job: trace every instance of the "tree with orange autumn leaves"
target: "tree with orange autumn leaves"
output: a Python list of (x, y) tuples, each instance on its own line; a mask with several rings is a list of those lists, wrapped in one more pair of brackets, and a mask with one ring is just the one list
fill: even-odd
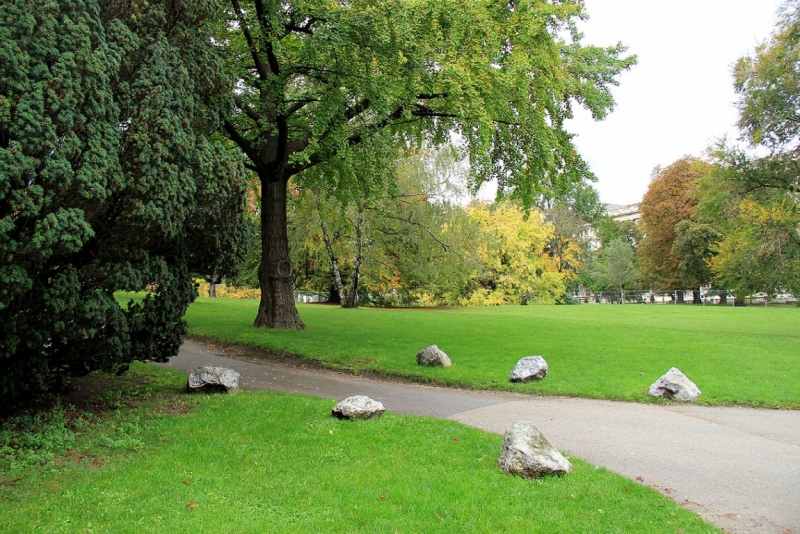
[(694, 158), (686, 156), (664, 168), (658, 167), (654, 170), (652, 180), (640, 206), (643, 237), (639, 247), (638, 254), (644, 284), (650, 287), (661, 289), (679, 289), (686, 286), (680, 275), (679, 265), (681, 258), (673, 249), (676, 238), (675, 226), (680, 222), (691, 218), (696, 203), (693, 193), (697, 180), (704, 174), (702, 162)]

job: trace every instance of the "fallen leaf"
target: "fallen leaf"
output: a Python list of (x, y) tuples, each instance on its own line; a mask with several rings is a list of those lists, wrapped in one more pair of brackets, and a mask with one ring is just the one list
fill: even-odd
[(453, 441), (453, 443), (459, 443), (459, 439), (458, 438), (454, 438)]
[(386, 498), (386, 493), (384, 493), (380, 495), (380, 499), (382, 499), (382, 500)]
[(598, 509), (598, 511), (600, 514), (604, 514), (604, 511), (602, 509)]
[(329, 430), (329, 434), (332, 435), (334, 434), (333, 430)]
[(637, 476), (636, 479), (637, 481), (642, 482), (643, 482), (643, 477), (639, 476)]
[(640, 376), (644, 376), (645, 373), (644, 372), (640, 372), (639, 375)]
[(684, 530), (681, 528), (678, 529), (678, 534), (684, 534)]
[(199, 504), (193, 503), (189, 503), (188, 506), (188, 508), (193, 509), (195, 509), (199, 507)]
[(190, 485), (190, 483), (187, 479), (183, 479), (182, 482), (186, 485)]

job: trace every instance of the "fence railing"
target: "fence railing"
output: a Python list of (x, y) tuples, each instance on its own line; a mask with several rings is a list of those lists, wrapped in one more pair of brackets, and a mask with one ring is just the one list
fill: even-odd
[(617, 291), (583, 291), (573, 296), (581, 304), (691, 304), (714, 305), (735, 305), (735, 298), (728, 290), (712, 290), (686, 289), (684, 290), (627, 290), (623, 292)]
[[(736, 299), (729, 290), (683, 289), (685, 290), (627, 290), (623, 292), (617, 291), (582, 291), (572, 296), (581, 304), (669, 304), (728, 305), (732, 306), (736, 305)], [(797, 303), (798, 299), (790, 293), (784, 293), (771, 297), (764, 293), (758, 293), (747, 297), (743, 304), (792, 304)]]

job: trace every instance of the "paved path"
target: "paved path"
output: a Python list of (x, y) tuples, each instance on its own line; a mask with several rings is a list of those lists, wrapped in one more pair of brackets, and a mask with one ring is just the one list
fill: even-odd
[(188, 340), (180, 351), (166, 366), (185, 371), (206, 364), (230, 366), (241, 373), (240, 384), (244, 389), (262, 389), (310, 395), (339, 400), (354, 394), (364, 394), (381, 401), (389, 411), (450, 419), (488, 431), (502, 434), (512, 422), (523, 419), (532, 421), (556, 448), (651, 486), (731, 533), (751, 533), (800, 534), (800, 411), (759, 410), (742, 408), (717, 408), (689, 405), (654, 405), (553, 397), (534, 397), (516, 394), (477, 392), (376, 380), (305, 367), (297, 363), (254, 360), (234, 349), (224, 350)]

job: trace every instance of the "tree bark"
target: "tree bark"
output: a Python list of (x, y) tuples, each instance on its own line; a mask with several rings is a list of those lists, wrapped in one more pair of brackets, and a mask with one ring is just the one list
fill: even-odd
[(343, 308), (357, 308), (358, 304), (358, 289), (360, 281), (360, 269), (363, 259), (363, 231), (364, 215), (363, 211), (359, 209), (354, 226), (355, 230), (355, 241), (356, 251), (350, 287), (348, 294), (342, 305)]
[(700, 291), (698, 288), (697, 290), (693, 290), (693, 304), (702, 304), (701, 296)]
[(255, 328), (295, 329), (301, 330), (307, 328), (299, 316), (295, 305), (293, 291), (293, 270), (289, 255), (287, 223), (287, 180), (270, 180), (262, 176), (260, 181), (262, 190), (261, 211), (261, 225), (262, 255), (259, 270), (259, 278), (261, 290), (261, 298), (257, 316), (254, 323)]
[(331, 262), (335, 288), (338, 293), (338, 298), (334, 299), (332, 294), (330, 300), (341, 303), (344, 290), (340, 270), (338, 265), (338, 261), (334, 252), (330, 238), (327, 230), (327, 226), (322, 216), (322, 211), (320, 197), (315, 189), (313, 192), (315, 198), (317, 210), (325, 246)]
[(680, 290), (678, 290), (679, 291), (676, 291), (677, 299), (676, 303), (681, 304), (685, 303), (684, 296), (684, 291)]

